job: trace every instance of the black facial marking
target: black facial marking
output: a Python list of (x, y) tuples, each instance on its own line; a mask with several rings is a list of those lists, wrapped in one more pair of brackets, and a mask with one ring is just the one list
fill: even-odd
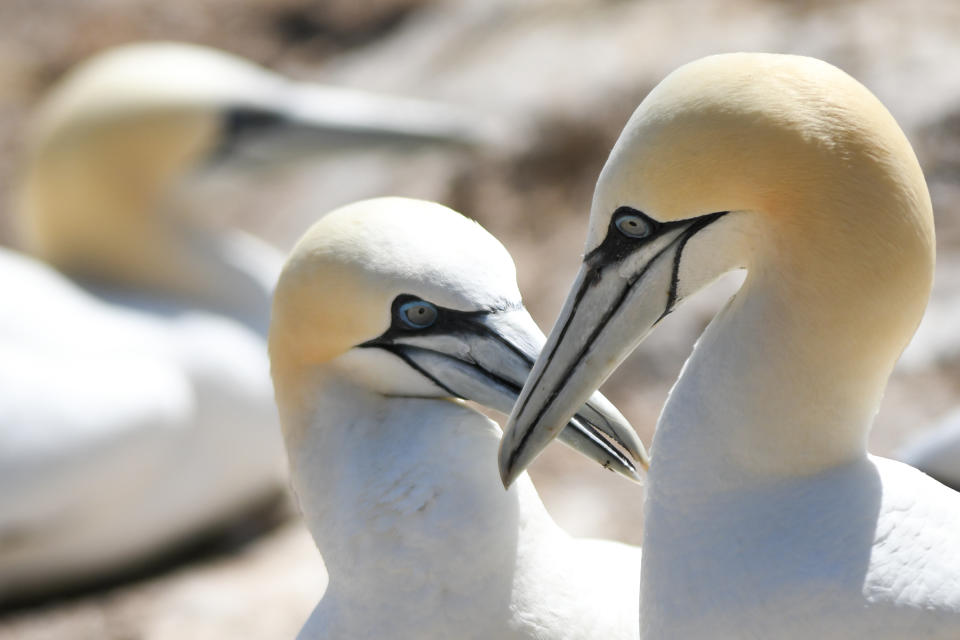
[[(391, 325), (388, 330), (376, 338), (360, 344), (359, 348), (379, 348), (394, 354), (434, 383), (452, 397), (464, 397), (451, 389), (417, 364), (410, 355), (424, 348), (396, 342), (398, 338), (414, 335), (422, 336), (439, 335), (482, 335), (497, 341), (514, 353), (529, 366), (533, 365), (535, 354), (527, 353), (482, 322), (482, 318), (494, 313), (499, 313), (523, 307), (519, 304), (505, 304), (496, 308), (467, 311), (456, 310), (436, 305), (432, 305), (437, 311), (436, 320), (429, 326), (418, 328), (410, 326), (402, 317), (404, 305), (413, 302), (425, 302), (419, 297), (408, 294), (401, 294), (394, 299), (391, 306)], [(520, 386), (484, 368), (474, 360), (467, 362), (494, 384), (506, 389), (515, 395), (520, 391)]]
[(243, 140), (263, 133), (272, 130), (280, 129), (289, 125), (289, 120), (284, 114), (264, 108), (249, 106), (234, 106), (225, 111), (222, 116), (220, 141), (210, 157), (211, 162), (215, 162), (232, 154)]
[[(637, 249), (669, 231), (678, 227), (684, 226), (690, 223), (690, 219), (667, 222), (660, 222), (631, 207), (622, 206), (617, 208), (611, 216), (606, 236), (600, 244), (584, 257), (584, 261), (588, 266), (592, 267), (621, 261)], [(617, 228), (616, 221), (622, 214), (629, 214), (637, 216), (643, 219), (650, 229), (650, 233), (642, 238), (634, 238), (626, 236)]]
[(530, 361), (529, 355), (522, 352), (515, 346), (505, 340), (479, 320), (491, 314), (522, 308), (521, 304), (507, 304), (494, 308), (471, 311), (455, 310), (430, 303), (437, 311), (437, 318), (431, 325), (421, 328), (411, 327), (401, 316), (401, 309), (406, 303), (425, 301), (420, 297), (409, 294), (400, 294), (391, 303), (391, 326), (378, 337), (358, 345), (360, 347), (381, 347), (385, 344), (393, 343), (397, 338), (413, 335), (426, 335), (467, 333), (488, 335), (503, 343), (525, 360)]
[[(384, 344), (382, 345), (375, 345), (392, 353), (401, 359), (409, 366), (418, 372), (452, 397), (461, 397), (460, 395), (448, 387), (415, 362), (407, 353), (408, 348), (402, 345), (392, 344)], [(366, 347), (369, 343), (363, 343), (360, 347)]]
[[(436, 321), (432, 325), (422, 328), (413, 328), (401, 319), (402, 308), (406, 303), (422, 301), (419, 297), (408, 294), (401, 294), (394, 299), (391, 306), (391, 326), (381, 336), (360, 344), (359, 348), (380, 348), (395, 355), (438, 387), (451, 397), (464, 398), (464, 394), (457, 392), (417, 363), (412, 354), (428, 350), (423, 347), (397, 342), (398, 338), (414, 335), (481, 335), (495, 340), (506, 347), (532, 368), (536, 354), (526, 352), (482, 322), (482, 318), (492, 314), (522, 308), (521, 304), (507, 304), (496, 308), (472, 311), (462, 311), (434, 305), (437, 311)], [(578, 416), (573, 419), (582, 435), (606, 452), (607, 456), (618, 461), (624, 466), (636, 471), (635, 466), (630, 459), (610, 444), (606, 437), (589, 421)], [(493, 385), (505, 390), (515, 397), (519, 395), (522, 385), (501, 376), (472, 359), (462, 361), (472, 367)]]
[[(412, 354), (430, 350), (411, 345), (393, 343), (380, 347), (398, 356), (446, 392), (452, 397), (467, 399), (464, 394), (460, 393), (441, 383), (431, 374), (415, 363)], [(515, 382), (507, 379), (493, 372), (471, 359), (461, 361), (472, 367), (484, 377), (492, 385), (508, 392), (515, 396), (519, 394), (521, 386)]]
[(670, 287), (668, 293), (668, 299), (664, 310), (655, 323), (659, 323), (664, 317), (672, 312), (675, 306), (677, 299), (677, 291), (679, 283), (679, 270), (683, 251), (690, 238), (700, 230), (726, 213), (726, 212), (710, 215), (714, 216), (709, 220), (694, 223), (682, 234), (678, 240), (672, 268)]
[(224, 116), (223, 135), (227, 138), (236, 137), (253, 132), (266, 130), (284, 125), (288, 121), (285, 116), (275, 111), (254, 107), (235, 107), (228, 110)]
[[(705, 227), (728, 213), (724, 211), (687, 219), (668, 222), (660, 222), (631, 207), (622, 206), (617, 208), (611, 216), (606, 236), (601, 243), (583, 258), (587, 271), (584, 281), (575, 295), (573, 307), (560, 330), (559, 338), (547, 357), (549, 361), (554, 357), (557, 347), (561, 344), (581, 302), (589, 290), (599, 282), (606, 268), (617, 265), (635, 251), (673, 229), (687, 227), (682, 233), (653, 256), (638, 273), (624, 280), (624, 284), (614, 303), (606, 310), (575, 358), (571, 360), (559, 383), (548, 395), (540, 410), (530, 424), (535, 426), (566, 386), (575, 368), (592, 346), (609, 321), (622, 306), (634, 285), (646, 274), (651, 266), (669, 249), (676, 247), (667, 305), (653, 326), (671, 312), (676, 302), (681, 254), (688, 240)], [(649, 225), (650, 233), (640, 238), (627, 237), (617, 228), (616, 221), (624, 212), (641, 217)], [(529, 429), (522, 437), (508, 463), (513, 465), (526, 443), (533, 430)], [(529, 394), (514, 414), (519, 415), (526, 407), (531, 397)], [(532, 386), (541, 384), (545, 366)]]

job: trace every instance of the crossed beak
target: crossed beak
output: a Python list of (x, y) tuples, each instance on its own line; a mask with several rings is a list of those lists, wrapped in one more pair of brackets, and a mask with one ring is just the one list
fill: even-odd
[(679, 273), (684, 248), (690, 237), (727, 213), (722, 212), (664, 224), (651, 220), (651, 233), (641, 238), (625, 238), (612, 223), (604, 241), (587, 255), (554, 328), (521, 393), (506, 427), (499, 454), (500, 473), (505, 486), (509, 486), (551, 440), (558, 436), (563, 425), (633, 350), (662, 318), (672, 311), (682, 294)]
[[(506, 414), (510, 412), (546, 339), (526, 310), (522, 307), (485, 312), (463, 312), (444, 310), (445, 321), (429, 330), (406, 334), (390, 332), (360, 346), (385, 349), (396, 355), (451, 396), (470, 400)], [(561, 441), (604, 466), (635, 481), (640, 481), (638, 467), (648, 467), (647, 453), (631, 426), (617, 409), (599, 392), (587, 394), (564, 421), (557, 435)]]

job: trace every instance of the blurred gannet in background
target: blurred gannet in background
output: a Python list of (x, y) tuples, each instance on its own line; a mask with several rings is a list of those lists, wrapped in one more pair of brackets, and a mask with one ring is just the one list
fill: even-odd
[(594, 196), (584, 264), (551, 335), (518, 400), (499, 454), (504, 482), (513, 480), (583, 401), (664, 316), (683, 299), (731, 269), (746, 268), (746, 282), (703, 333), (666, 402), (654, 439), (646, 500), (640, 618), (644, 639), (669, 638), (960, 638), (960, 496), (905, 464), (866, 454), (866, 437), (890, 372), (921, 318), (930, 290), (934, 260), (933, 216), (924, 178), (909, 143), (889, 113), (863, 86), (825, 62), (796, 56), (737, 54), (704, 58), (678, 69), (653, 90), (632, 116), (603, 169)]
[(271, 392), (265, 343), (271, 293), (283, 259), (277, 251), (238, 231), (217, 229), (184, 215), (173, 192), (187, 180), (202, 180), (205, 168), (256, 159), (266, 166), (305, 153), (373, 143), (471, 142), (484, 134), (482, 126), (454, 108), (296, 83), (227, 54), (196, 46), (169, 43), (126, 46), (95, 57), (61, 81), (41, 107), (22, 180), (20, 216), (28, 249), (39, 259), (0, 249), (0, 285), (7, 300), (0, 310), (0, 603), (97, 579), (139, 563), (216, 524), (283, 485), (283, 454)]
[[(612, 542), (573, 539), (553, 524), (526, 473), (505, 493), (494, 468), (500, 431), (495, 423), (454, 398), (467, 398), (506, 413), (511, 406), (545, 338), (522, 305), (510, 254), (479, 225), (436, 203), (385, 197), (349, 205), (324, 217), (296, 244), (277, 285), (269, 337), (272, 371), (295, 491), (329, 573), (328, 590), (302, 630), (300, 638), (636, 638), (640, 549)], [(646, 452), (621, 415), (598, 393), (588, 395), (560, 435), (568, 444), (627, 476), (637, 477), (633, 463), (604, 441), (599, 429), (646, 465)]]

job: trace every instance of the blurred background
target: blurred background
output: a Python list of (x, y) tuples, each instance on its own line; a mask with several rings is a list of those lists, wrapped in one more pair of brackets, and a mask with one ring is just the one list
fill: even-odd
[[(438, 200), (479, 221), (512, 251), (527, 307), (548, 332), (579, 263), (594, 181), (624, 122), (649, 89), (676, 66), (709, 53), (745, 50), (797, 53), (823, 58), (857, 77), (885, 103), (911, 139), (926, 174), (934, 202), (938, 239), (937, 280), (928, 316), (893, 378), (871, 437), (871, 451), (888, 456), (960, 401), (960, 91), (960, 4), (949, 0), (776, 1), (628, 0), (188, 0), (3, 0), (0, 11), (0, 244), (16, 247), (12, 188), (24, 155), (24, 135), (32, 111), (47, 88), (75, 63), (110, 46), (143, 40), (176, 40), (210, 45), (250, 59), (293, 78), (464, 105), (501, 123), (507, 134), (481, 149), (439, 148), (337, 152), (256, 178), (210, 188), (203, 210), (219, 221), (254, 232), (284, 252), (315, 219), (335, 207), (363, 197), (392, 194)], [(292, 638), (321, 592), (319, 556), (293, 514), (260, 537), (103, 591), (0, 614), (0, 639), (83, 638)], [(533, 467), (534, 480), (554, 518), (571, 533), (642, 543), (636, 487), (555, 445)], [(649, 443), (662, 402), (699, 332), (736, 285), (735, 277), (705, 292), (668, 318), (603, 388)]]

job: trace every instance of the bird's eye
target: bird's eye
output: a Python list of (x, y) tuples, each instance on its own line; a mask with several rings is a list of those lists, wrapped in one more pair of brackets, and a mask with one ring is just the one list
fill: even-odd
[(650, 224), (643, 215), (631, 210), (622, 212), (615, 213), (614, 223), (618, 230), (624, 235), (630, 238), (638, 239), (646, 237), (650, 234), (652, 230)]
[(435, 306), (425, 301), (417, 300), (404, 303), (399, 308), (399, 315), (400, 319), (408, 328), (417, 329), (424, 329), (434, 324), (438, 316), (438, 312)]

